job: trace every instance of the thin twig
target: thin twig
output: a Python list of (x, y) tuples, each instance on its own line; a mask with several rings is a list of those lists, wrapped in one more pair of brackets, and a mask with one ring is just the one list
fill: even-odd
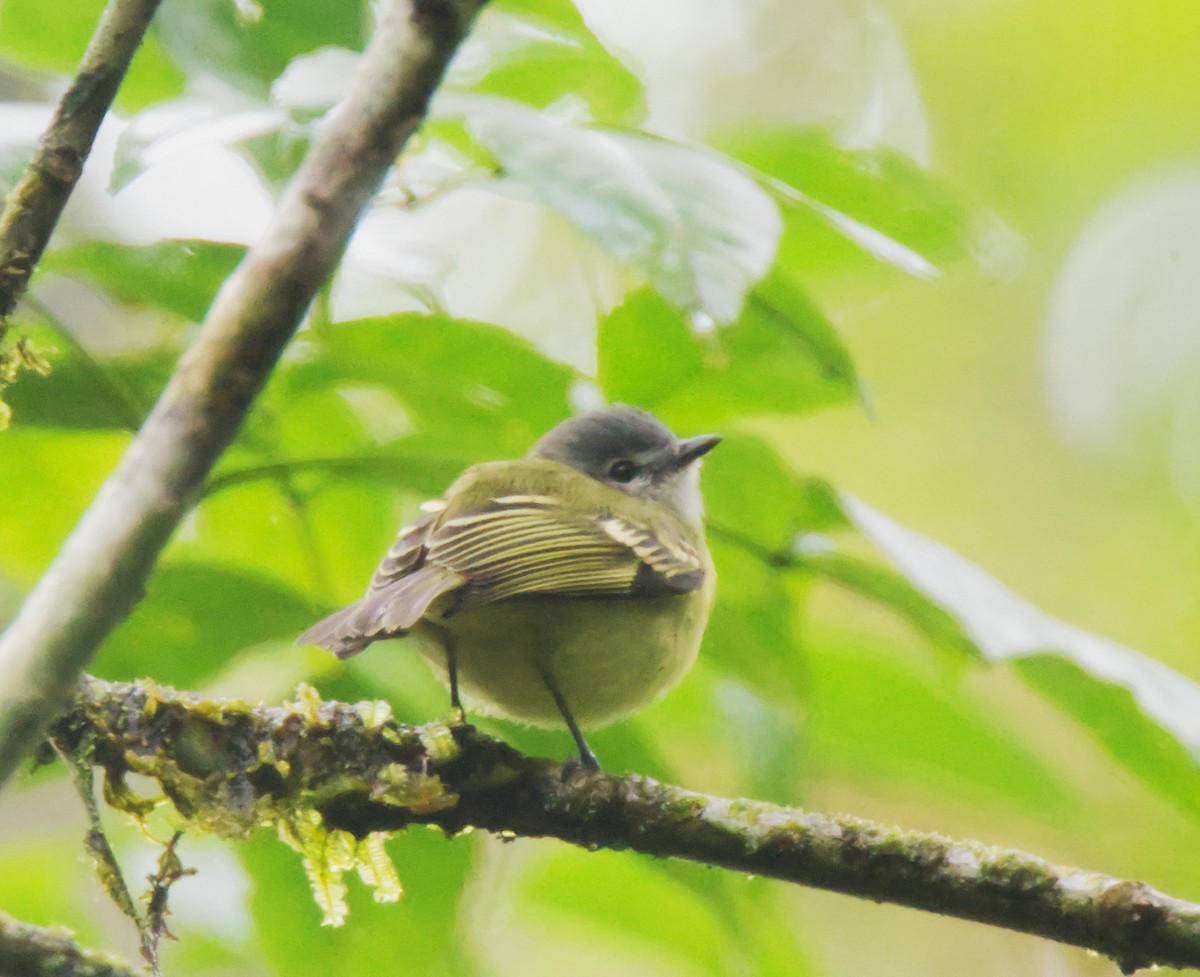
[(102, 885), (115, 904), (136, 926), (144, 941), (145, 923), (130, 891), (102, 824), (98, 806), (95, 800), (93, 770), (91, 764), (77, 756), (58, 742), (53, 742), (55, 750), (71, 774), (77, 793), (83, 804), (89, 825), (84, 844), (85, 850), (94, 861), (97, 873)]
[(53, 117), (20, 181), (9, 193), (0, 221), (0, 338), (3, 338), (3, 321), (12, 312), (46, 246), (82, 171), (97, 133), (161, 0), (109, 0), (83, 57), (80, 68), (57, 105)]
[(212, 465), (236, 434), (243, 419), (317, 291), (339, 261), (355, 224), (401, 147), (423, 118), (430, 96), (483, 0), (394, 0), (365, 54), (350, 93), (329, 117), (284, 196), (271, 227), (222, 288), (199, 335), (121, 461), (0, 640), (0, 785), (8, 778), (64, 704), (78, 676), (105, 636), (131, 611), (164, 544), (200, 492)]
[(155, 872), (147, 877), (150, 887), (145, 897), (146, 905), (145, 925), (141, 930), (142, 955), (149, 963), (155, 977), (160, 974), (160, 956), (159, 947), (163, 937), (177, 939), (167, 926), (166, 918), (169, 914), (169, 893), (172, 886), (182, 878), (196, 874), (196, 869), (183, 866), (176, 849), (183, 835), (183, 831), (177, 831), (165, 845), (159, 859)]
[(138, 931), (142, 954), (150, 966), (152, 977), (161, 977), (159, 947), (163, 936), (174, 939), (165, 921), (169, 911), (168, 898), (171, 887), (182, 878), (194, 874), (196, 870), (182, 865), (176, 850), (183, 833), (178, 831), (164, 846), (155, 872), (147, 877), (150, 887), (142, 898), (146, 905), (144, 914), (134, 899), (103, 827), (95, 798), (93, 768), (89, 758), (80, 756), (58, 741), (53, 741), (54, 750), (70, 771), (78, 794), (84, 806), (89, 825), (84, 844), (85, 850), (93, 860), (101, 884), (115, 904), (135, 925)]
[(452, 833), (471, 827), (529, 837), (554, 837), (586, 848), (628, 849), (660, 857), (678, 858), (995, 925), (1086, 948), (1114, 959), (1126, 972), (1152, 965), (1200, 967), (1200, 905), (1169, 897), (1144, 884), (1057, 865), (1020, 851), (882, 826), (848, 816), (832, 817), (757, 801), (708, 796), (635, 776), (606, 776), (524, 755), (461, 724), (412, 728), (387, 720), (376, 705), (321, 702), (309, 694), (292, 706), (267, 708), (204, 700), (148, 684), (106, 683), (92, 678), (54, 732), (77, 754), (90, 752), (113, 782), (131, 771), (157, 779), (176, 807), (198, 827), (241, 837), (272, 821), (294, 823), (300, 812), (317, 810), (326, 825), (361, 837), (375, 831), (396, 831), (414, 823), (435, 824)]

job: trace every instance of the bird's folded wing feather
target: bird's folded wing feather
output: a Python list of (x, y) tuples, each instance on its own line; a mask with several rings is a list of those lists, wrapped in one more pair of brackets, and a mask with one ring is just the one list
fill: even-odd
[(498, 496), (477, 511), (442, 519), (425, 540), (424, 567), (446, 567), (465, 579), (455, 611), (521, 596), (554, 595), (585, 597), (620, 596), (651, 596), (695, 590), (703, 580), (704, 565), (695, 551), (682, 542), (611, 515), (572, 512), (547, 495)]
[(694, 549), (676, 537), (606, 513), (575, 513), (547, 495), (498, 496), (470, 513), (446, 513), (444, 503), (427, 503), (427, 515), (401, 530), (377, 570), (365, 597), (319, 622), (297, 640), (320, 645), (348, 658), (376, 639), (406, 633), (443, 595), (452, 601), (442, 613), (448, 616), (475, 607), (522, 596), (649, 597), (690, 592), (702, 586), (705, 565)]
[(426, 514), (416, 521), (400, 529), (395, 540), (378, 566), (369, 586), (369, 592), (382, 589), (417, 570), (424, 561), (429, 538), (439, 517), (445, 509), (445, 504), (439, 501), (426, 503), (423, 508)]

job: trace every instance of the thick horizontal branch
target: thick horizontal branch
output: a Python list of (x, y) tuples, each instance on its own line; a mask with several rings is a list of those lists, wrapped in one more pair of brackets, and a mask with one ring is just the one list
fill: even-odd
[(97, 133), (117, 93), (118, 88), (161, 0), (109, 0), (76, 74), (58, 104), (34, 156), (16, 186), (10, 191), (0, 221), (0, 338), (3, 334), (3, 319), (12, 312), (48, 242), (75, 185), (79, 179)]
[(470, 827), (683, 859), (991, 924), (1094, 950), (1112, 958), (1126, 973), (1152, 964), (1200, 967), (1200, 905), (1171, 898), (1141, 883), (1055, 865), (1025, 852), (890, 828), (849, 817), (831, 817), (756, 801), (706, 796), (637, 776), (607, 776), (522, 755), (464, 725), (400, 726), (382, 704), (322, 702), (313, 695), (287, 706), (268, 708), (205, 700), (147, 684), (106, 683), (91, 678), (54, 732), (60, 742), (106, 769), (109, 798), (136, 807), (123, 785), (126, 772), (154, 777), (181, 813), (199, 826), (235, 837), (306, 810), (320, 811), (326, 825), (356, 834), (399, 830), (413, 823), (435, 824), (452, 833)]
[(194, 345), (187, 352), (146, 423), (0, 641), (0, 786), (36, 742), (66, 701), (76, 679), (106, 635), (128, 614), (169, 535), (198, 495), (213, 464), (231, 440), (315, 294), (339, 261), (356, 221), (404, 143), (422, 119), (433, 90), (483, 0), (393, 0), (363, 58), (350, 92), (323, 124), (309, 154), (282, 199), (272, 225), (221, 290)]
[(136, 977), (140, 972), (112, 957), (81, 947), (66, 930), (48, 929), (19, 922), (0, 912), (0, 973), (7, 977)]

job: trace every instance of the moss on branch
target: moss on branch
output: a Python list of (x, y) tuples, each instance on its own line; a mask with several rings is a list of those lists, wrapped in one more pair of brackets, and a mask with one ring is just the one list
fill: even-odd
[[(440, 825), (449, 835), (470, 827), (531, 837), (552, 837), (589, 848), (627, 849), (662, 857), (675, 857), (996, 925), (1091, 949), (1112, 958), (1126, 973), (1152, 964), (1200, 967), (1200, 906), (1168, 897), (1144, 884), (1056, 865), (1024, 852), (882, 826), (851, 817), (831, 817), (757, 801), (707, 796), (640, 777), (593, 774), (576, 765), (528, 757), (464, 724), (399, 725), (384, 704), (324, 702), (306, 690), (296, 702), (275, 708), (211, 701), (145, 683), (123, 684), (88, 679), (53, 735), (104, 769), (111, 803), (137, 814), (143, 802), (124, 786), (131, 771), (154, 778), (181, 813), (199, 828), (239, 838), (265, 825), (283, 826), (303, 853), (297, 825), (345, 833), (348, 869), (356, 858), (352, 843), (417, 823)], [(334, 902), (340, 874), (313, 880), (332, 883)]]

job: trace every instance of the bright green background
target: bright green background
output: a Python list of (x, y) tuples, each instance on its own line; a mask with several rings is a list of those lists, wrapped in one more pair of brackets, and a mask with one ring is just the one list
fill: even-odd
[[(498, 163), (553, 215), (546, 225), (623, 305), (592, 333), (576, 327), (579, 290), (528, 254), (521, 330), (576, 365), (553, 362), (504, 330), (439, 314), (329, 323), (322, 305), (152, 581), (147, 602), (103, 649), (95, 671), (277, 702), (303, 678), (331, 696), (386, 696), (406, 721), (442, 714), (445, 694), (401, 648), (378, 648), (345, 667), (289, 643), (322, 610), (355, 596), (398, 522), (472, 460), (517, 454), (564, 413), (590, 363), (605, 394), (651, 406), (682, 433), (713, 429), (729, 436), (704, 473), (712, 520), (776, 551), (797, 532), (832, 533), (868, 598), (827, 582), (837, 569), (813, 559), (810, 573), (780, 574), (727, 536), (715, 538), (720, 597), (699, 667), (664, 703), (594, 738), (606, 766), (652, 773), (699, 790), (754, 796), (1028, 848), (1056, 861), (1145, 880), (1176, 895), (1200, 899), (1195, 762), (1116, 691), (1057, 658), (980, 665), (957, 625), (908, 589), (839, 518), (821, 478), (965, 555), (1047, 611), (1200, 678), (1196, 513), (1170, 465), (1171, 418), (1150, 415), (1090, 452), (1060, 436), (1045, 392), (1062, 379), (1042, 369), (1048, 306), (1073, 244), (1098, 211), (1132, 185), (1196, 164), (1200, 95), (1200, 10), (1174, 2), (789, 4), (618, 5), (589, 11), (604, 47), (567, 4), (526, 1), (490, 10), (480, 36), (501, 38), (506, 16), (574, 41), (526, 48), (481, 77), (458, 80), (468, 120), (442, 119), (428, 131), (493, 169)], [(1031, 938), (701, 868), (534, 843), (416, 833), (391, 843), (406, 895), (398, 906), (376, 906), (354, 886), (348, 926), (322, 930), (296, 856), (267, 835), (244, 845), (185, 839), (181, 854), (202, 873), (178, 886), (167, 970), (176, 973), (596, 974), (1112, 972), (1109, 964)], [(0, 438), (0, 614), (17, 606), (118, 456), (239, 249), (200, 243), (133, 249), (77, 238), (48, 254), (43, 273), (87, 281), (117, 301), (152, 311), (157, 330), (132, 319), (114, 357), (79, 312), (64, 311), (88, 357), (32, 312), (22, 326), (58, 354), (51, 379), (24, 378), (7, 392), (17, 420)], [(254, 24), (236, 21), (226, 3), (167, 3), (165, 19), (120, 100), (127, 114), (177, 95), (203, 64), (240, 94), (204, 94), (219, 114), (259, 98), (290, 59), (326, 44), (356, 45), (366, 33), (359, 9), (273, 1)], [(0, 802), (0, 908), (33, 922), (69, 924), (88, 942), (135, 955), (130, 929), (98, 895), (77, 855), (83, 816), (61, 777), (44, 770)], [(926, 281), (886, 266), (800, 206), (785, 206), (780, 258), (761, 284), (751, 253), (772, 231), (735, 171), (619, 133), (600, 146), (502, 97), (542, 110), (566, 94), (582, 99), (598, 123), (702, 139), (916, 251), (942, 272)], [(98, 6), (75, 0), (49, 32), (31, 0), (2, 0), (0, 54), (22, 69), (69, 71)], [(904, 76), (846, 37), (885, 34), (909, 63), (929, 142), (897, 113), (891, 142), (932, 162), (924, 171), (897, 149), (846, 143), (846, 119), (863, 115), (868, 79), (895, 97)], [(279, 131), (241, 146), (265, 181), (282, 180), (307, 136), (299, 111)], [(603, 185), (613, 146), (624, 147), (671, 201), (701, 201), (680, 233), (633, 180)], [(677, 306), (717, 312), (749, 285), (752, 295), (737, 323), (697, 336)], [(132, 830), (113, 824), (132, 880), (144, 875), (154, 851)], [(511, 325), (517, 301), (481, 284), (473, 316)], [(566, 755), (567, 736), (488, 726), (529, 750)], [(712, 102), (689, 115), (669, 93), (691, 88)], [(118, 162), (137, 172), (132, 138)]]

